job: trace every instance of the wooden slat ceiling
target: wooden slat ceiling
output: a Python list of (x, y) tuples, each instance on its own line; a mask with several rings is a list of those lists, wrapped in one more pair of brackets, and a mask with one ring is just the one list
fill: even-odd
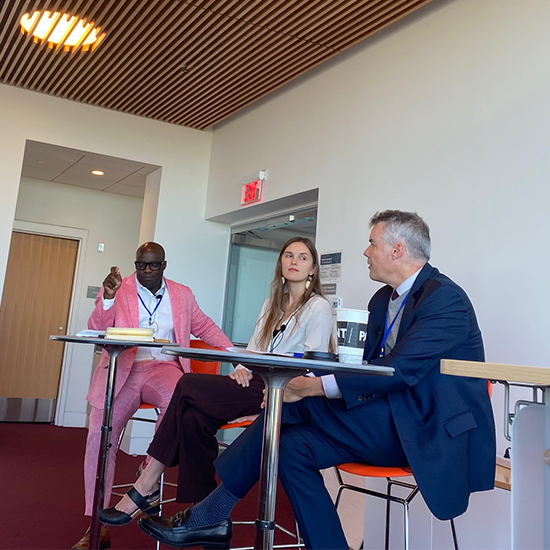
[[(0, 0), (0, 82), (6, 84), (92, 105), (198, 129), (206, 129), (307, 71), (434, 0), (91, 0)], [(24, 13), (46, 9), (80, 16), (100, 27), (107, 36), (94, 51), (72, 53), (48, 48), (47, 43), (37, 43), (20, 32), (19, 20)]]

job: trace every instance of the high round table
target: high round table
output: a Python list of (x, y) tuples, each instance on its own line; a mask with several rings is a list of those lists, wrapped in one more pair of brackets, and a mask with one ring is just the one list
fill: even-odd
[(266, 398), (258, 512), (258, 518), (255, 522), (257, 533), (255, 548), (259, 550), (272, 550), (275, 522), (275, 510), (276, 488), (279, 452), (279, 442), (283, 394), (284, 389), (290, 380), (311, 371), (321, 371), (329, 373), (345, 373), (384, 376), (393, 376), (394, 368), (371, 365), (354, 365), (290, 357), (272, 354), (265, 354), (247, 351), (228, 351), (173, 347), (162, 349), (165, 354), (206, 361), (216, 361), (242, 364), (258, 374), (264, 381), (266, 388)]
[[(104, 493), (109, 451), (111, 445), (112, 405), (114, 396), (117, 362), (118, 356), (123, 352), (135, 347), (165, 348), (170, 349), (169, 345), (165, 343), (119, 340), (96, 337), (65, 335), (52, 335), (49, 339), (70, 343), (91, 344), (102, 348), (108, 353), (109, 357), (108, 373), (101, 431), (101, 441), (98, 460), (90, 536), (90, 550), (99, 550), (100, 526), (98, 519), (98, 511), (103, 508)], [(178, 344), (170, 344), (175, 346)]]

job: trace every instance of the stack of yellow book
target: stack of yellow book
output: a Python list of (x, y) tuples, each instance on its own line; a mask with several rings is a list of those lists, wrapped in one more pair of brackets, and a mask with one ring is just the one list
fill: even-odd
[(142, 342), (154, 342), (153, 333), (154, 328), (132, 328), (112, 327), (106, 328), (105, 339)]

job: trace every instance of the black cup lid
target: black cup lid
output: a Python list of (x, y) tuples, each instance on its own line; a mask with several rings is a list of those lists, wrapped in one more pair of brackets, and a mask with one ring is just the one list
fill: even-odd
[(336, 362), (337, 358), (336, 354), (330, 352), (326, 352), (314, 351), (309, 350), (304, 353), (303, 357), (304, 359), (324, 361), (329, 361)]

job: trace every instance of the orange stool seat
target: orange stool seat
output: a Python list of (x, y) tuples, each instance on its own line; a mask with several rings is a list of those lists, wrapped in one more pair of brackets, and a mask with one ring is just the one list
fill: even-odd
[(157, 407), (151, 404), (145, 403), (141, 403), (139, 407), (140, 410), (154, 409), (158, 408)]
[(411, 476), (413, 471), (408, 467), (382, 467), (359, 463), (347, 463), (337, 466), (338, 469), (345, 472), (359, 476), (365, 477), (384, 478), (391, 478)]
[(247, 421), (243, 421), (231, 423), (227, 423), (223, 425), (218, 429), (223, 430), (237, 428), (247, 427), (251, 425), (253, 421), (249, 420)]

